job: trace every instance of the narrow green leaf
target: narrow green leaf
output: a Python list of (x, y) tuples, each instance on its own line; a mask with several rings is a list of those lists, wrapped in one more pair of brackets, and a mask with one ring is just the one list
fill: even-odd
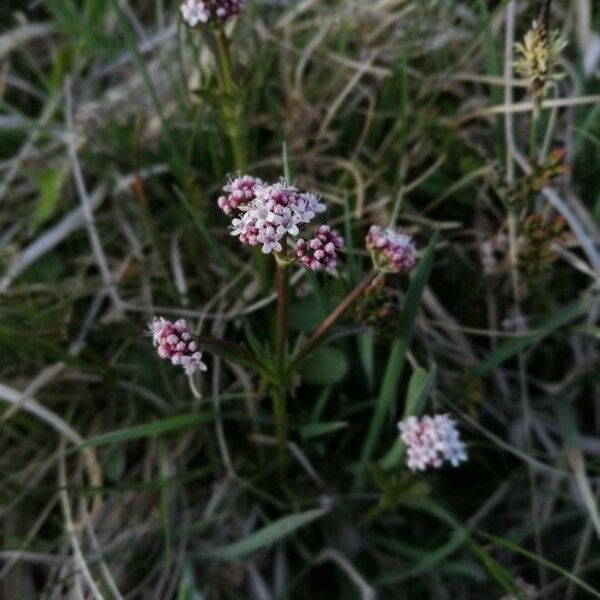
[[(410, 416), (420, 416), (423, 411), (430, 387), (435, 375), (435, 365), (430, 373), (419, 367), (413, 373), (410, 380), (406, 397), (403, 418)], [(381, 461), (380, 466), (386, 470), (390, 470), (398, 466), (404, 457), (405, 445), (399, 436), (391, 449)]]
[(300, 428), (300, 436), (305, 440), (329, 434), (344, 428), (348, 426), (348, 423), (344, 421), (334, 421), (332, 422), (324, 422), (308, 424)]
[(210, 253), (215, 261), (224, 269), (227, 274), (230, 274), (229, 266), (226, 262), (223, 253), (219, 247), (207, 226), (200, 217), (187, 199), (184, 193), (175, 185), (174, 190), (176, 195), (186, 209), (204, 241), (208, 247)]
[(211, 412), (204, 412), (200, 413), (191, 413), (174, 416), (144, 424), (113, 431), (90, 438), (77, 448), (90, 447), (96, 447), (120, 443), (142, 438), (146, 438), (169, 433), (183, 429), (205, 424), (214, 420), (214, 414)]
[(600, 598), (600, 592), (593, 588), (588, 584), (577, 576), (573, 574), (568, 570), (536, 554), (525, 549), (520, 546), (502, 538), (497, 537), (480, 530), (477, 532), (483, 538), (499, 547), (503, 547), (516, 553), (526, 557), (542, 565), (555, 571), (589, 593), (595, 598)]
[(234, 343), (216, 338), (206, 337), (198, 337), (198, 343), (201, 349), (234, 363), (251, 368), (259, 370), (263, 370), (263, 367), (256, 357), (251, 354), (247, 349)]
[(360, 490), (364, 485), (367, 468), (381, 434), (385, 419), (393, 402), (397, 395), (397, 389), (403, 370), (406, 353), (409, 347), (423, 292), (430, 274), (438, 236), (436, 231), (429, 243), (410, 284), (403, 309), (399, 320), (397, 334), (393, 344), (391, 350), (368, 432), (361, 453), (356, 476), (355, 489)]
[(321, 517), (327, 513), (329, 509), (323, 508), (319, 508), (286, 516), (275, 521), (245, 538), (238, 541), (213, 550), (209, 554), (210, 557), (220, 560), (234, 560), (242, 558), (259, 550), (271, 546), (276, 542), (286, 537), (296, 530)]

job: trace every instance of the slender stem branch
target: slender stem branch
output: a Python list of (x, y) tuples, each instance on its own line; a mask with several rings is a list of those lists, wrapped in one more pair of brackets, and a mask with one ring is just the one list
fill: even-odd
[(288, 294), (288, 277), (286, 264), (277, 262), (276, 275), (277, 309), (276, 338), (276, 345), (277, 367), (280, 374), (283, 373), (285, 360), (287, 336), (287, 316)]
[(278, 455), (279, 473), (282, 480), (286, 478), (287, 470), (288, 458), (287, 454), (288, 426), (287, 403), (285, 387), (281, 386), (273, 387), (272, 393), (273, 409), (276, 427), (277, 451)]
[[(288, 276), (286, 263), (276, 261), (276, 270), (277, 313), (276, 320), (276, 369), (279, 381), (273, 390), (273, 407), (275, 420), (280, 476), (284, 480), (287, 470), (287, 448), (288, 426), (286, 386), (287, 384), (285, 375), (286, 367), (287, 337)], [(284, 239), (284, 253), (286, 244)]]
[(362, 280), (336, 307), (324, 320), (299, 352), (296, 358), (297, 363), (301, 360), (320, 343), (325, 335), (337, 320), (369, 286), (375, 279), (379, 273), (376, 269), (372, 269)]
[(232, 147), (236, 169), (242, 172), (246, 171), (247, 165), (246, 153), (243, 141), (242, 129), (240, 116), (241, 114), (235, 94), (237, 88), (233, 75), (233, 69), (228, 39), (223, 28), (220, 28), (216, 33), (220, 74), (219, 83), (221, 90), (226, 97), (223, 106), (223, 113), (227, 130)]

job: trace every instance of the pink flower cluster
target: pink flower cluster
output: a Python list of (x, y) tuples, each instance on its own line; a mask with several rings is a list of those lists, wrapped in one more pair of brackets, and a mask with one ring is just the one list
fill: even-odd
[(460, 437), (455, 421), (447, 414), (424, 416), (419, 419), (411, 415), (398, 424), (402, 441), (407, 445), (408, 461), (408, 467), (413, 471), (424, 471), (427, 467), (440, 468), (446, 460), (454, 466), (458, 466), (460, 462), (467, 461), (466, 448)]
[(300, 239), (296, 247), (296, 255), (300, 262), (308, 268), (312, 270), (319, 270), (324, 269), (330, 271), (334, 270), (337, 264), (336, 257), (337, 250), (343, 247), (344, 243), (343, 239), (337, 232), (326, 225), (321, 225), (315, 229), (313, 238), (307, 240)]
[(173, 322), (160, 318), (155, 317), (152, 323), (149, 324), (149, 331), (153, 338), (153, 342), (158, 354), (161, 358), (171, 360), (172, 364), (182, 366), (187, 374), (193, 374), (196, 370), (205, 371), (206, 367), (202, 360), (202, 354), (189, 329), (187, 322), (183, 319)]
[(181, 11), (184, 21), (194, 28), (200, 23), (217, 23), (224, 22), (240, 13), (245, 3), (245, 0), (184, 0), (181, 6)]
[(237, 177), (222, 188), (226, 194), (220, 196), (217, 202), (219, 207), (226, 215), (231, 216), (245, 208), (256, 199), (256, 188), (264, 185), (261, 180), (248, 175)]
[(417, 260), (415, 243), (410, 235), (406, 234), (400, 233), (392, 229), (385, 229), (376, 225), (372, 225), (366, 238), (366, 247), (371, 253), (375, 267), (383, 272), (402, 273), (406, 273), (412, 269), (416, 264)]
[(266, 184), (259, 179), (244, 174), (229, 182), (224, 188), (225, 193), (219, 197), (218, 204), (222, 211), (232, 218), (230, 233), (246, 245), (261, 247), (263, 253), (284, 253), (281, 257), (286, 260), (295, 256), (307, 267), (315, 270), (323, 268), (331, 270), (336, 266), (336, 251), (343, 246), (343, 240), (338, 233), (325, 226), (316, 229), (314, 237), (308, 240), (299, 239), (294, 253), (287, 252), (294, 249), (287, 244), (299, 236), (303, 227), (309, 223), (320, 213), (325, 211), (325, 206), (315, 194), (302, 192), (282, 179), (274, 184)]

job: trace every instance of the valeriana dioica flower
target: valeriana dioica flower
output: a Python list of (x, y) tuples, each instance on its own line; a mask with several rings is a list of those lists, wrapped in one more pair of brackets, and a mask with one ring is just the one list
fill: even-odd
[(439, 468), (447, 461), (454, 466), (458, 466), (462, 462), (467, 460), (467, 454), (465, 445), (461, 439), (454, 420), (446, 414), (432, 416), (424, 416), (419, 419), (411, 415), (397, 424), (402, 438), (407, 447), (408, 459), (407, 463), (409, 468), (414, 471), (425, 471), (428, 467)]
[(415, 243), (410, 235), (406, 234), (400, 233), (392, 229), (385, 229), (376, 225), (372, 225), (366, 238), (366, 247), (371, 253), (374, 265), (380, 272), (399, 273), (406, 273), (412, 269), (416, 264), (417, 260)]
[(240, 13), (245, 3), (245, 0), (184, 0), (181, 6), (181, 11), (184, 21), (194, 28), (200, 23), (220, 23), (224, 22)]
[(336, 232), (324, 225), (315, 229), (313, 237), (308, 239), (299, 238), (304, 227), (315, 219), (317, 215), (325, 211), (326, 207), (315, 194), (303, 192), (282, 179), (274, 184), (268, 184), (247, 174), (231, 180), (224, 188), (225, 194), (219, 197), (218, 204), (225, 214), (232, 217), (230, 231), (231, 235), (236, 236), (244, 245), (259, 246), (264, 254), (274, 253), (280, 261), (290, 262), (297, 259), (305, 266), (313, 270), (325, 269), (330, 271), (336, 267), (336, 253), (343, 245), (343, 238)]
[(302, 264), (312, 270), (317, 270), (324, 269), (330, 271), (336, 268), (336, 256), (337, 250), (343, 247), (344, 241), (337, 231), (333, 230), (328, 225), (322, 225), (315, 229), (314, 235), (310, 240), (300, 239), (296, 248), (296, 255)]
[(187, 322), (183, 319), (173, 322), (157, 317), (149, 325), (149, 331), (153, 338), (153, 342), (158, 354), (161, 358), (170, 360), (172, 364), (182, 366), (187, 374), (193, 374), (196, 370), (205, 371), (207, 367), (202, 360), (202, 354), (199, 349), (198, 345), (189, 329)]
[(246, 209), (248, 205), (255, 200), (257, 188), (264, 185), (261, 180), (248, 175), (233, 178), (223, 189), (226, 194), (218, 197), (218, 205), (225, 214), (229, 216), (233, 215), (238, 211)]

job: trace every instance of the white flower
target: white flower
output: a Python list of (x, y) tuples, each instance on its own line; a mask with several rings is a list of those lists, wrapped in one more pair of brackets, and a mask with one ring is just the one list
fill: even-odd
[(278, 235), (274, 227), (272, 226), (268, 226), (262, 230), (257, 237), (258, 241), (262, 244), (262, 251), (265, 255), (271, 252), (282, 252), (282, 247), (280, 240), (282, 236)]
[(424, 471), (427, 467), (440, 468), (445, 461), (456, 467), (462, 462), (467, 460), (467, 454), (465, 445), (462, 441), (454, 420), (446, 414), (432, 416), (425, 416), (419, 419), (414, 416), (410, 416), (398, 424), (402, 439), (407, 446), (408, 459), (407, 463), (409, 468), (414, 471)]
[(200, 0), (185, 0), (181, 6), (181, 11), (184, 21), (194, 28), (199, 23), (207, 23), (210, 17), (210, 13), (205, 3)]

